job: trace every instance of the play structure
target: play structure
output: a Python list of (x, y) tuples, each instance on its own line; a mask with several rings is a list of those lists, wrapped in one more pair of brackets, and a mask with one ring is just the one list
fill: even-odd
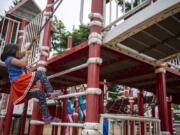
[[(80, 24), (88, 27), (90, 33), (88, 39), (84, 42), (76, 46), (72, 44), (73, 37), (67, 38), (67, 49), (62, 53), (51, 58), (48, 57), (50, 52), (52, 35), (55, 31), (52, 25), (52, 17), (57, 8), (61, 8), (61, 4), (64, 0), (47, 0), (47, 4), (45, 9), (41, 11), (33, 0), (23, 0), (13, 7), (0, 19), (0, 54), (7, 43), (17, 43), (22, 49), (27, 42), (32, 42), (31, 53), (27, 70), (42, 70), (46, 72), (51, 83), (56, 90), (63, 90), (63, 95), (59, 96), (57, 100), (46, 99), (52, 115), (61, 118), (61, 123), (52, 123), (45, 125), (41, 118), (41, 114), (37, 100), (33, 99), (29, 102), (24, 103), (21, 107), (13, 106), (11, 99), (11, 95), (10, 84), (4, 63), (0, 61), (0, 81), (1, 105), (0, 134), (7, 135), (13, 134), (14, 130), (18, 130), (16, 134), (21, 135), (46, 135), (47, 126), (50, 127), (52, 135), (76, 135), (80, 134), (85, 135), (101, 135), (105, 134), (112, 135), (175, 135), (173, 111), (173, 104), (180, 104), (180, 5), (180, 0), (124, 0), (120, 1), (116, 0), (91, 0), (91, 12), (89, 15), (89, 24), (85, 23), (84, 5), (85, 1), (81, 0), (80, 11)], [(118, 93), (108, 92), (108, 86), (114, 84), (121, 86), (121, 90)], [(118, 94), (118, 98), (114, 101), (107, 95)], [(21, 112), (15, 112), (21, 108)]]

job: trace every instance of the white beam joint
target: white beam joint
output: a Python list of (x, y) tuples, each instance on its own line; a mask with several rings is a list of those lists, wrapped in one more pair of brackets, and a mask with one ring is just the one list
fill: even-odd
[(158, 73), (166, 73), (166, 72), (165, 68), (159, 67), (161, 68), (157, 68), (155, 71), (156, 75)]
[(38, 64), (43, 65), (45, 65), (46, 67), (47, 63), (48, 62), (41, 60), (38, 62)]
[(87, 62), (88, 64), (93, 63), (98, 64), (102, 64), (103, 61), (102, 58), (98, 57), (90, 57)]
[(100, 123), (97, 123), (87, 122), (85, 123), (84, 124), (84, 128), (87, 129), (94, 129), (99, 130), (100, 128)]
[(90, 27), (95, 26), (97, 26), (102, 27), (103, 25), (104, 24), (100, 21), (94, 20), (90, 22), (88, 26)]
[(88, 15), (89, 19), (91, 19), (96, 18), (101, 20), (102, 21), (103, 20), (103, 16), (99, 13), (91, 13)]
[(100, 88), (87, 88), (86, 91), (87, 94), (95, 94), (100, 95), (102, 92)]
[(44, 16), (51, 16), (53, 12), (49, 12), (45, 11), (44, 14)]

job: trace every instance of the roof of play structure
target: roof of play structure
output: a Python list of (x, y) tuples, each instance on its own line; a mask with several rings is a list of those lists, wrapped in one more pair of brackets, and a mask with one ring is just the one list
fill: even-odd
[(163, 59), (172, 55), (180, 52), (180, 30), (178, 27), (180, 24), (180, 4), (179, 0), (175, 0), (171, 1), (167, 0), (162, 1), (160, 0), (150, 5), (134, 15), (128, 18), (123, 22), (118, 25), (113, 29), (107, 32), (104, 41), (104, 43), (115, 48), (116, 43), (120, 43), (126, 47), (130, 48), (137, 51), (138, 53), (146, 55), (158, 60)]
[(38, 6), (34, 1), (35, 0), (23, 0), (14, 7), (10, 9), (7, 13), (8, 14), (12, 16), (16, 17), (20, 19), (25, 19), (29, 21), (36, 16), (37, 16), (37, 14), (41, 12), (41, 10)]

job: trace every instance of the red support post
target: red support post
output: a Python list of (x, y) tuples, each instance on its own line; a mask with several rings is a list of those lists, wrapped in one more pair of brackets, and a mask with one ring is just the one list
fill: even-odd
[[(54, 116), (58, 118), (59, 118), (61, 109), (60, 106), (60, 102), (58, 102), (57, 106), (56, 104), (55, 115)], [(52, 135), (57, 135), (58, 133), (58, 126), (53, 126), (52, 131)]]
[[(47, 23), (44, 29), (42, 45), (42, 51), (47, 51), (45, 52), (49, 54), (49, 50), (51, 45), (51, 35), (52, 37), (51, 28), (51, 23), (52, 25), (51, 18)], [(40, 59), (41, 63), (38, 65), (38, 69), (41, 70), (42, 70), (46, 71), (46, 68), (45, 68), (48, 57), (49, 56), (47, 56), (42, 53), (40, 57)], [(48, 5), (52, 5), (54, 2), (54, 0), (48, 0), (47, 4), (48, 6), (48, 8), (47, 6), (44, 16), (45, 14), (46, 20), (46, 21), (48, 20), (50, 13), (51, 15), (53, 11), (53, 7), (51, 7)], [(47, 49), (43, 49), (44, 48), (49, 48)]]
[(7, 110), (4, 122), (3, 127), (3, 135), (10, 135), (11, 133), (11, 127), (13, 114), (13, 110), (14, 108), (11, 96), (11, 92), (10, 94), (8, 104)]
[[(8, 102), (9, 96), (5, 94), (2, 94), (1, 101), (1, 108), (0, 109), (1, 111), (6, 110), (7, 111)], [(1, 117), (3, 118), (0, 118), (0, 133), (4, 132), (3, 131), (3, 126), (5, 117)]]
[(6, 33), (5, 38), (6, 44), (12, 43), (11, 42), (11, 37), (13, 29), (13, 21), (12, 20), (8, 20)]
[(173, 117), (174, 119), (173, 114), (173, 109), (172, 98), (170, 95), (168, 103), (168, 115), (169, 121), (168, 119), (169, 123), (169, 130), (171, 135), (174, 135), (173, 124)]
[[(133, 96), (133, 91), (131, 88), (130, 93), (129, 101), (130, 107), (130, 114), (133, 115), (133, 108), (134, 110), (133, 103), (134, 103)], [(135, 126), (133, 121), (131, 121), (130, 124), (130, 134), (133, 135), (134, 135), (134, 126)]]
[(166, 70), (162, 67), (160, 67), (156, 69), (155, 74), (156, 72), (157, 84), (157, 90), (158, 98), (159, 108), (158, 106), (159, 110), (159, 117), (161, 121), (161, 134), (163, 135), (167, 135), (171, 134), (169, 132), (169, 128), (168, 113), (167, 105), (166, 96), (166, 74), (165, 76)]
[[(129, 88), (126, 86), (124, 86), (124, 91), (123, 96), (126, 100), (129, 96)], [(124, 127), (125, 131), (125, 135), (128, 135), (128, 125), (127, 124), (129, 123), (125, 122)]]
[[(108, 96), (107, 98), (108, 95), (107, 93), (108, 91), (108, 87), (106, 81), (103, 82), (105, 82), (104, 87), (104, 101), (108, 102), (107, 101)], [(107, 111), (107, 109), (104, 105), (104, 113), (108, 112)]]
[[(99, 109), (98, 111), (99, 105), (99, 95), (98, 95), (100, 91), (99, 87), (100, 77), (100, 68), (101, 60), (100, 55), (102, 40), (102, 34), (101, 36), (102, 31), (102, 27), (100, 27), (96, 25), (92, 25), (90, 28), (90, 32), (88, 44), (89, 44), (89, 50), (88, 69), (87, 88), (87, 92), (91, 93), (92, 94), (87, 94), (86, 99), (87, 103), (86, 112), (87, 112), (85, 122), (87, 123), (87, 127), (82, 131), (82, 134), (85, 135), (98, 134), (99, 132), (100, 131), (90, 128), (93, 125), (97, 125), (95, 124), (99, 123)], [(92, 0), (91, 12), (92, 12), (89, 17), (90, 17), (91, 21), (98, 21), (102, 24), (103, 0)]]
[[(8, 97), (11, 97), (7, 95), (7, 99), (6, 97), (7, 101), (9, 99), (8, 103), (6, 115), (4, 121), (2, 125), (2, 127), (4, 131), (3, 131), (5, 135), (9, 135), (10, 133), (11, 126), (13, 113), (13, 107), (14, 109), (13, 103), (11, 99), (11, 98)], [(10, 20), (8, 20), (7, 29), (5, 37), (6, 44), (7, 44), (11, 43), (11, 37), (13, 29), (13, 22)]]
[[(63, 99), (63, 105), (62, 109), (63, 107), (62, 114), (62, 122), (67, 122), (67, 100), (69, 99)], [(67, 127), (63, 126), (61, 128), (61, 135), (65, 135), (66, 133), (66, 128)], [(67, 94), (67, 89), (65, 89), (64, 94)]]
[(28, 23), (26, 20), (22, 20), (21, 23), (19, 32), (18, 37), (18, 46), (21, 47), (22, 45), (24, 33), (24, 30)]
[[(39, 105), (40, 104), (36, 101), (34, 101), (33, 106), (32, 118), (30, 119), (35, 120), (41, 120), (41, 116), (42, 116)], [(43, 126), (41, 125), (30, 125), (30, 128), (29, 135), (43, 135)]]
[(20, 130), (20, 134), (18, 135), (24, 135), (25, 128), (26, 124), (27, 112), (28, 105), (28, 101), (27, 100), (24, 104), (24, 109), (21, 117)]
[[(138, 98), (138, 115), (140, 116), (144, 116), (144, 107), (143, 94), (143, 90), (140, 89), (139, 91)], [(144, 122), (141, 122), (140, 125), (140, 135), (145, 135)]]
[[(78, 123), (79, 115), (77, 112), (78, 112), (79, 102), (78, 103), (78, 98), (75, 98), (75, 102), (74, 100), (75, 104), (75, 109), (73, 113), (73, 121), (76, 123)], [(80, 128), (76, 127), (73, 127), (73, 135), (78, 135), (78, 129)]]
[(124, 98), (127, 98), (129, 95), (129, 91), (127, 86), (124, 86), (124, 91), (123, 95), (124, 93)]
[[(43, 51), (47, 51), (45, 52), (49, 54), (49, 49), (51, 45), (51, 20), (49, 20), (46, 25), (43, 32), (42, 50)], [(37, 135), (35, 134), (41, 135), (43, 132), (43, 126), (41, 126), (31, 125), (30, 128), (30, 135)], [(47, 56), (42, 53), (40, 57), (40, 62), (38, 66), (38, 70), (41, 70), (46, 71), (46, 67), (45, 67), (46, 65), (48, 56)], [(53, 11), (53, 6), (49, 6), (52, 5), (54, 2), (54, 0), (48, 0), (47, 3), (47, 5), (46, 10), (44, 14), (46, 18), (46, 22), (48, 18)], [(35, 104), (34, 105), (32, 117), (32, 119), (36, 119), (40, 120), (41, 116), (39, 105), (37, 103)], [(41, 87), (40, 85), (39, 87)]]
[[(21, 123), (20, 128), (20, 135), (24, 135), (25, 127), (26, 123), (27, 111), (28, 102), (25, 102), (24, 107), (25, 105), (25, 110), (24, 108), (21, 121), (20, 125)], [(18, 40), (19, 38), (18, 42), (18, 46), (21, 48), (23, 40), (24, 30), (28, 23), (26, 20), (22, 20), (20, 28), (21, 28), (19, 31), (19, 33)]]
[(68, 36), (67, 47), (67, 49), (71, 49), (73, 45), (73, 41), (72, 36)]
[(100, 87), (102, 91), (102, 92), (99, 98), (99, 114), (103, 114), (104, 112), (104, 84), (101, 84)]

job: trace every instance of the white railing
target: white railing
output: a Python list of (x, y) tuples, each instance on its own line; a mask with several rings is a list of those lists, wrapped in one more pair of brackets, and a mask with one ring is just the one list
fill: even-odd
[(20, 26), (20, 22), (16, 20), (6, 17), (2, 16), (0, 16), (0, 54), (1, 54), (7, 41), (9, 42), (7, 43), (11, 43), (15, 44), (17, 43), (18, 31)]
[[(112, 114), (102, 114), (101, 117), (101, 121), (100, 119), (101, 125), (101, 131), (103, 134), (103, 127), (106, 127), (109, 135), (123, 135), (128, 134), (128, 135), (132, 134), (136, 135), (140, 135), (140, 133), (142, 125), (143, 125), (144, 129), (144, 134), (147, 135), (160, 135), (160, 121), (159, 119), (144, 117), (134, 117), (126, 115)], [(105, 123), (106, 122), (108, 123)]]
[[(20, 22), (16, 20), (6, 17), (0, 16), (0, 39), (5, 40), (3, 41), (7, 41), (8, 36), (9, 37), (9, 41), (8, 42), (16, 44), (17, 42), (18, 31), (20, 26)], [(7, 33), (10, 31), (11, 31), (11, 33)]]
[[(26, 43), (28, 42), (32, 42), (34, 38), (38, 35), (41, 28), (45, 21), (45, 17), (43, 17), (43, 12), (39, 14), (26, 26), (26, 28), (24, 30), (24, 35), (23, 40), (22, 49), (24, 48)], [(31, 52), (31, 56), (30, 54), (29, 57), (28, 66), (33, 64), (33, 63), (37, 64), (35, 63), (39, 60), (40, 56), (40, 48), (42, 44), (42, 41), (43, 37), (42, 39), (43, 34), (42, 33), (39, 40), (38, 38), (36, 43), (35, 41), (30, 51)], [(40, 32), (43, 33), (43, 31)]]
[(110, 2), (106, 3), (107, 0), (104, 0), (104, 9), (103, 13), (104, 19), (104, 28), (105, 30), (109, 30), (110, 28), (115, 26), (127, 19), (127, 18), (131, 16), (137, 12), (151, 3), (151, 0), (110, 0), (108, 1)]
[(176, 68), (180, 69), (180, 56), (177, 57), (169, 61), (169, 64), (175, 67)]
[(5, 40), (4, 39), (0, 39), (0, 57), (3, 50), (4, 50), (5, 44)]

